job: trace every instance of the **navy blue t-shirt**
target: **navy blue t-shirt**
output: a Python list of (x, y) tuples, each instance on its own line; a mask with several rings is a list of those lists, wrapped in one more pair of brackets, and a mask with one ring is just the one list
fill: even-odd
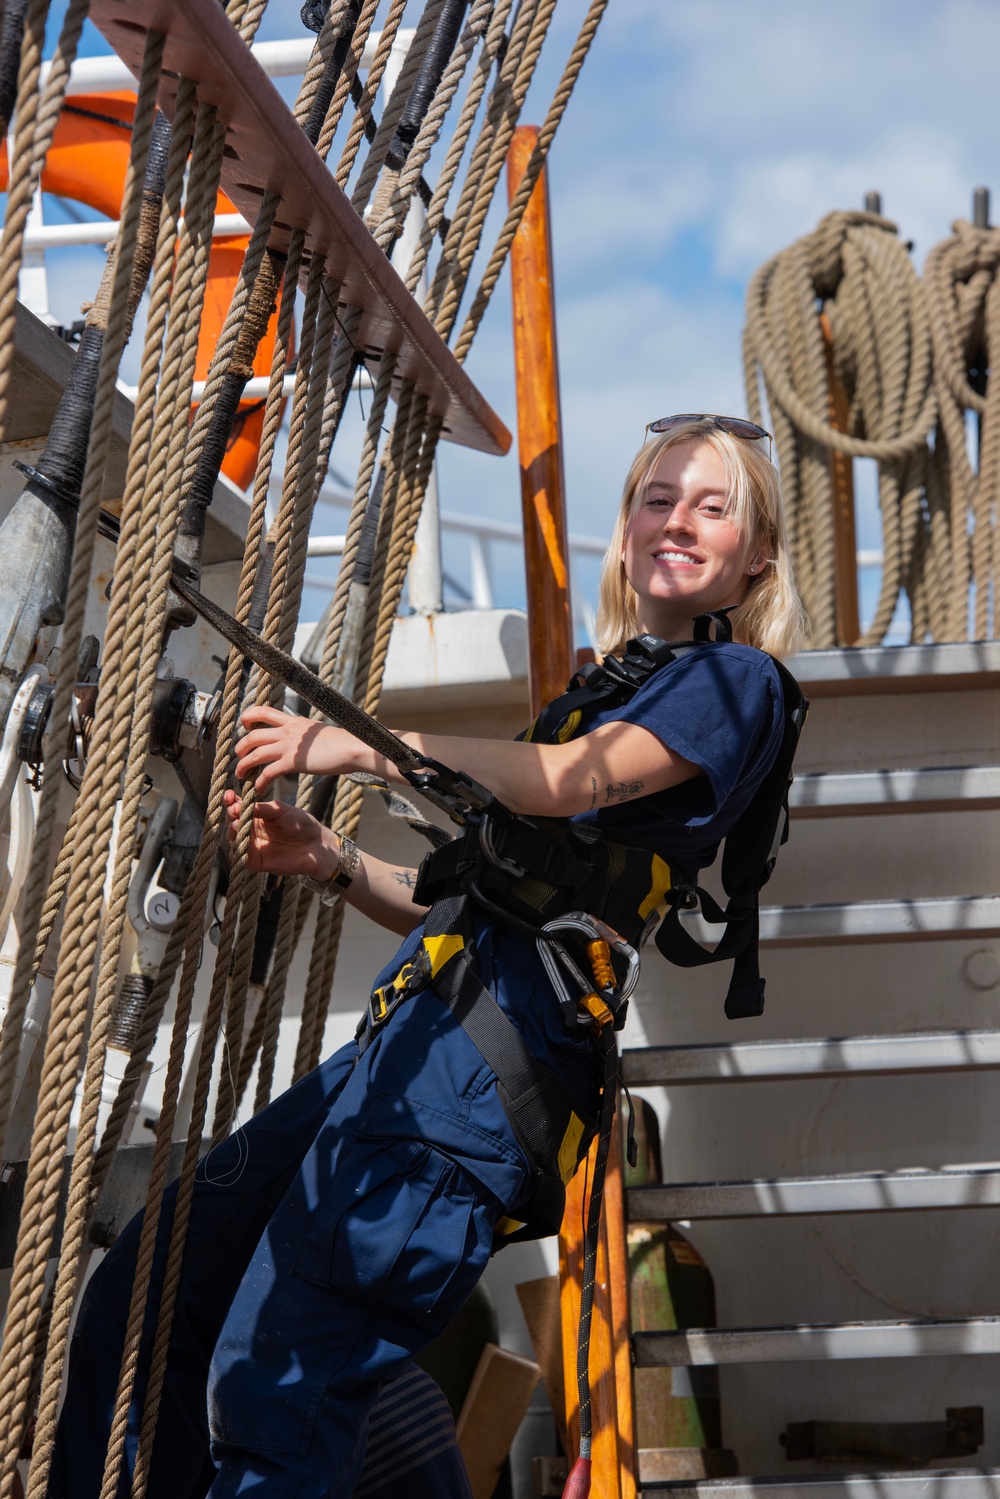
[(611, 836), (652, 849), (675, 868), (691, 876), (714, 861), (720, 842), (746, 807), (772, 765), (783, 736), (783, 697), (780, 679), (770, 656), (751, 647), (732, 643), (700, 646), (654, 674), (627, 703), (586, 714), (576, 737), (612, 721), (638, 724), (652, 732), (665, 746), (699, 766), (705, 773), (666, 790), (578, 815), (575, 820), (595, 823)]
[[(783, 700), (780, 680), (770, 657), (754, 648), (733, 644), (714, 644), (696, 648), (653, 675), (627, 704), (585, 714), (576, 737), (612, 720), (636, 723), (650, 730), (662, 743), (702, 768), (705, 773), (670, 789), (580, 815), (576, 820), (594, 822), (618, 838), (652, 849), (671, 866), (692, 878), (713, 860), (721, 842), (771, 768), (783, 735)], [(558, 1073), (584, 1112), (593, 1112), (598, 1086), (597, 1056), (588, 1037), (567, 1031), (533, 941), (476, 915), (477, 967), (481, 978), (520, 1033), (530, 1052)], [(415, 952), (424, 930), (418, 926), (375, 982), (386, 983)]]

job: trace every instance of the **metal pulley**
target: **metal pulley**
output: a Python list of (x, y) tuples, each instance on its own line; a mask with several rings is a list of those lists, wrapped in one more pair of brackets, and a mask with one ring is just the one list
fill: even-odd
[(150, 753), (172, 762), (178, 760), (185, 749), (199, 749), (214, 732), (221, 707), (221, 692), (207, 693), (198, 689), (195, 683), (187, 679), (164, 675), (159, 678), (154, 686), (150, 738)]

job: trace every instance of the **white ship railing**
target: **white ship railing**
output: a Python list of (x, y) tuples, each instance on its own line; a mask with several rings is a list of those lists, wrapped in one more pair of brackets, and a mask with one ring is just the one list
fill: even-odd
[[(518, 523), (441, 510), (438, 519), (440, 531), (466, 536), (469, 544), (467, 582), (445, 573), (444, 580), (465, 607), (487, 610), (496, 606), (491, 544), (498, 542), (523, 547), (524, 540), (522, 528)], [(577, 584), (579, 561), (585, 558), (603, 557), (608, 545), (607, 539), (571, 532), (568, 539), (574, 617), (592, 644), (594, 639), (593, 611), (584, 591)], [(307, 555), (310, 559), (341, 557), (347, 537), (342, 534), (318, 534), (309, 538)], [(332, 593), (337, 579), (313, 570), (306, 571), (305, 585)], [(858, 568), (873, 568), (882, 566), (882, 551), (859, 548), (857, 555)], [(328, 504), (348, 508), (348, 498), (326, 489), (320, 498)]]

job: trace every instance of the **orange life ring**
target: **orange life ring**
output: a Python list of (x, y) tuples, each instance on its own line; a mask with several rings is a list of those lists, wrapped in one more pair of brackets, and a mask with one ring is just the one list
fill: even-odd
[[(64, 103), (44, 166), (41, 185), (44, 192), (79, 201), (115, 220), (119, 217), (130, 152), (130, 138), (136, 95), (126, 91), (70, 96)], [(211, 250), (195, 373), (197, 381), (205, 378), (226, 316), (248, 242), (246, 234), (215, 238)], [(263, 423), (263, 400), (243, 400), (223, 464), (223, 472), (242, 490), (249, 484), (255, 471)], [(254, 375), (268, 376), (273, 355), (276, 319), (272, 321), (254, 360)], [(0, 192), (8, 186), (7, 144), (0, 140)], [(217, 197), (216, 214), (232, 214), (238, 210), (221, 190)]]

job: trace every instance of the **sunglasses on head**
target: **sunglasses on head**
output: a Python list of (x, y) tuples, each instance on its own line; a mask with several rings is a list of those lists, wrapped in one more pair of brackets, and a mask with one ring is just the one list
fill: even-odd
[(762, 427), (748, 420), (708, 413), (685, 413), (665, 417), (648, 424), (645, 429), (647, 434), (661, 434), (690, 423), (701, 421), (710, 421), (717, 427), (732, 436), (748, 441), (756, 441), (766, 438), (769, 444), (769, 458), (771, 454), (772, 434)]

